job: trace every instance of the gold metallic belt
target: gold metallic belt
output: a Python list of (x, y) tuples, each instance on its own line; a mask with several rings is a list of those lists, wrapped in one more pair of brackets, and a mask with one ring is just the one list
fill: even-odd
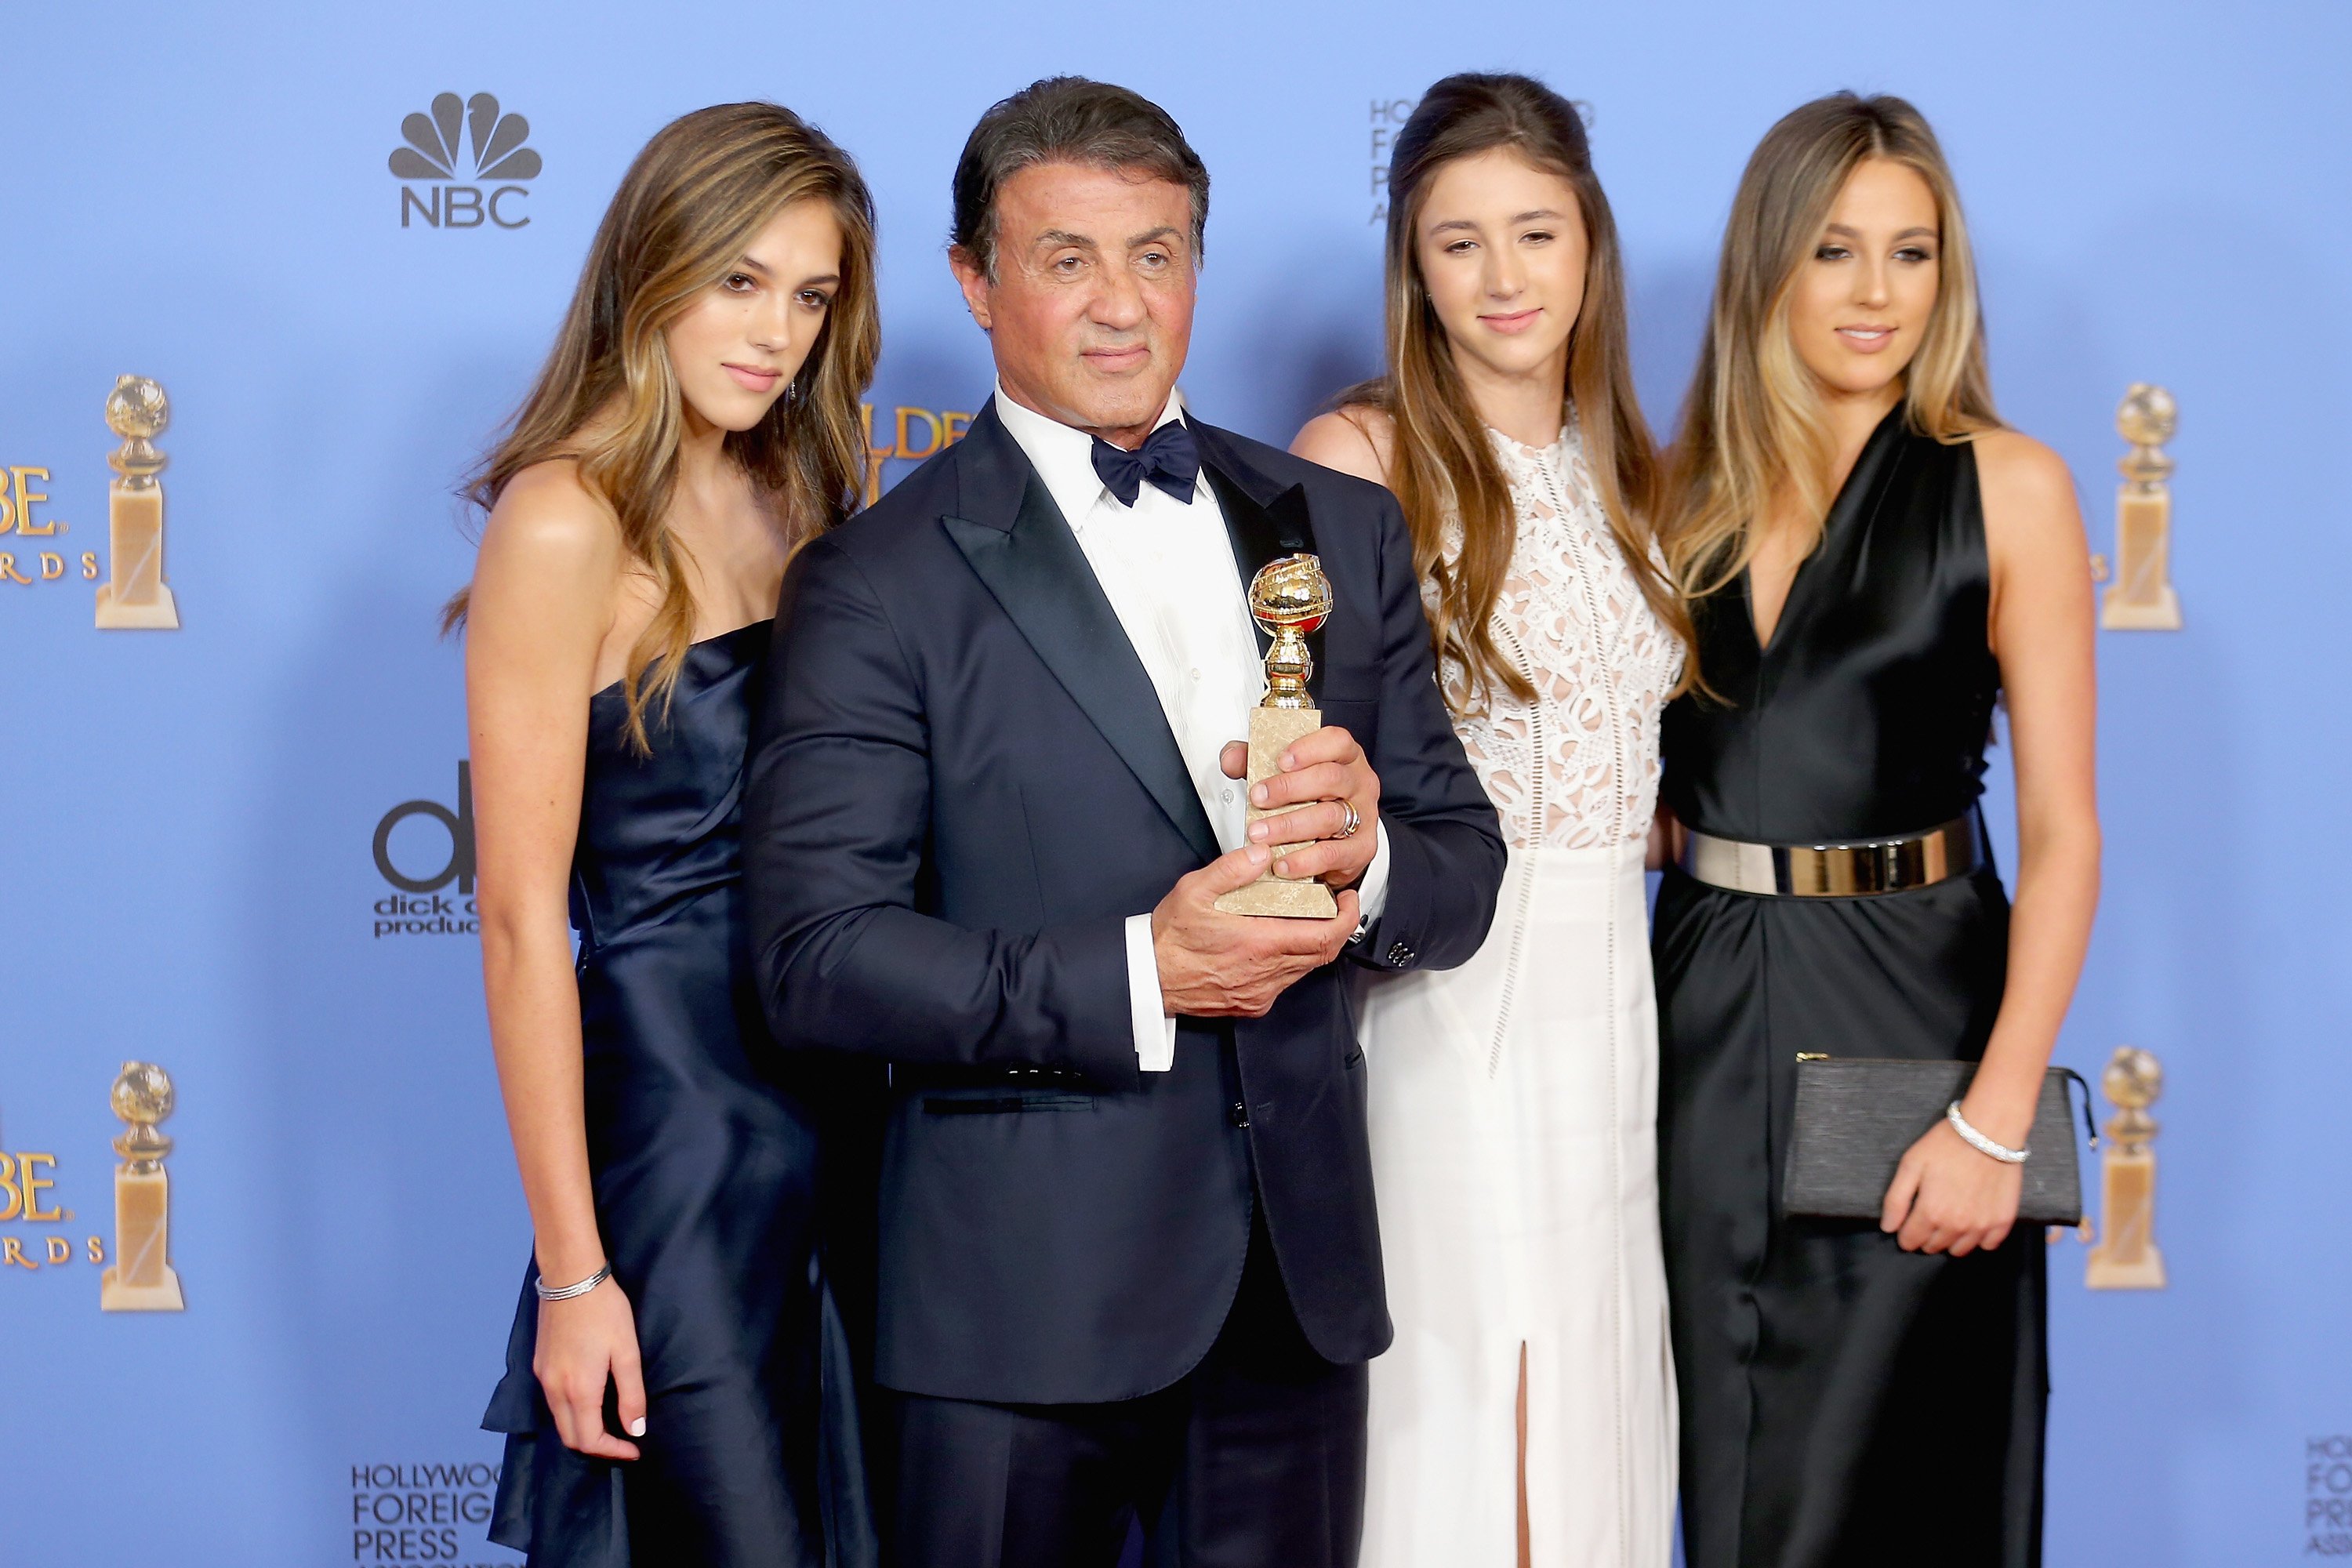
[(1979, 836), (1973, 813), (1925, 833), (1892, 838), (1821, 845), (1781, 846), (1739, 842), (1688, 830), (1680, 861), (1682, 870), (1698, 881), (1741, 893), (1796, 897), (1842, 897), (1904, 891), (1969, 873), (1980, 863)]

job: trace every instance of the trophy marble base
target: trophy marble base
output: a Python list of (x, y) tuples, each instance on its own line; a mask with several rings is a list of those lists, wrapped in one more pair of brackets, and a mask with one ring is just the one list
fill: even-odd
[[(1219, 897), (1214, 905), (1222, 912), (1268, 917), (1329, 920), (1337, 914), (1336, 901), (1328, 886), (1313, 879), (1294, 879), (1278, 877), (1269, 868), (1257, 881)], [(1246, 783), (1251, 786), (1279, 773), (1279, 757), (1286, 747), (1323, 726), (1319, 711), (1313, 709), (1275, 709), (1260, 707), (1251, 710)], [(1252, 823), (1272, 814), (1251, 805), (1247, 820)], [(1273, 850), (1276, 858), (1296, 846), (1277, 846)]]
[(2152, 1237), (2156, 1187), (2156, 1161), (2152, 1152), (2112, 1149), (2103, 1161), (2101, 1236), (2086, 1259), (2085, 1286), (2095, 1289), (2158, 1289), (2168, 1284), (2161, 1252)]
[(2162, 585), (2154, 598), (2137, 602), (2126, 597), (2124, 584), (2111, 585), (2103, 596), (2100, 623), (2104, 629), (2179, 631), (2183, 625), (2178, 593), (2169, 584)]
[(178, 1311), (185, 1309), (180, 1280), (168, 1260), (169, 1177), (160, 1167), (152, 1170), (118, 1170), (115, 1176), (116, 1260), (101, 1274), (101, 1310), (108, 1311)]
[[(2170, 496), (2163, 478), (2172, 468), (2168, 458), (2143, 459), (2137, 454), (2123, 464), (2127, 480), (2117, 492), (2115, 577), (2102, 596), (2100, 624), (2105, 629), (2179, 630), (2182, 625), (2179, 596), (2169, 579)], [(2150, 434), (2144, 430), (2126, 437), (2140, 441)]]
[(2103, 1257), (2095, 1248), (2090, 1256), (2086, 1268), (2085, 1286), (2093, 1289), (2161, 1289), (2167, 1287), (2168, 1279), (2160, 1250), (2150, 1246), (2137, 1261), (2123, 1262)]
[(181, 625), (172, 590), (166, 585), (157, 584), (152, 599), (144, 603), (119, 602), (112, 584), (101, 584), (97, 591), (95, 623), (98, 629), (179, 629)]
[(175, 598), (163, 580), (164, 492), (150, 472), (140, 485), (119, 479), (109, 486), (109, 542), (110, 580), (97, 590), (95, 624), (99, 629), (179, 629)]
[(101, 1276), (101, 1310), (105, 1311), (182, 1311), (185, 1310), (183, 1290), (175, 1271), (165, 1266), (160, 1282), (145, 1285), (127, 1284), (118, 1279), (118, 1268), (110, 1266)]
[(1218, 898), (1215, 907), (1223, 912), (1265, 917), (1329, 920), (1337, 914), (1336, 900), (1328, 887), (1318, 881), (1279, 879), (1269, 874), (1256, 882)]

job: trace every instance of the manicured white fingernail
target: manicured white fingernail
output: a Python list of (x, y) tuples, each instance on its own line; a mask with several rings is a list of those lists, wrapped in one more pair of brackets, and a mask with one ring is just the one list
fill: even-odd
[(646, 1419), (641, 1416), (630, 1424), (628, 1429), (630, 1436), (640, 1438), (646, 1435), (647, 1428)]

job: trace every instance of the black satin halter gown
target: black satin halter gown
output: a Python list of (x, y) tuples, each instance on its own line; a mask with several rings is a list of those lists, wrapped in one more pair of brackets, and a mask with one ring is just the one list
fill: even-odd
[(739, 841), (740, 801), (749, 729), (771, 635), (764, 621), (693, 646), (665, 721), (650, 710), (651, 757), (631, 751), (618, 685), (594, 696), (572, 894), (585, 1059), (584, 1111), (596, 1210), (611, 1265), (634, 1310), (649, 1406), (639, 1460), (618, 1463), (583, 1456), (562, 1446), (531, 1368), (539, 1307), (527, 1273), (499, 1383), (483, 1426), (509, 1434), (490, 1537), (547, 1567), (865, 1568), (876, 1557), (859, 1447), (852, 1346), (826, 1271), (820, 1187), (830, 1196), (846, 1159), (821, 1173), (817, 1108), (841, 1097), (815, 1076), (827, 1069), (778, 1051), (764, 1026), (747, 958)]
[[(1661, 1037), (1661, 1194), (1682, 1423), (1682, 1498), (1689, 1568), (2021, 1568), (2040, 1562), (2046, 1373), (2044, 1239), (2040, 1226), (2020, 1225), (2001, 1248), (1959, 1259), (1906, 1253), (1874, 1224), (1786, 1218), (1779, 1209), (1799, 1052), (1937, 1060), (1980, 1058), (2002, 994), (2009, 917), (2007, 898), (1989, 860), (1971, 875), (1899, 893), (1846, 898), (1774, 898), (1718, 889), (1669, 869), (1659, 890), (1654, 936)], [(1989, 572), (1973, 448), (1910, 434), (1899, 407), (1874, 431), (1832, 508), (1819, 551), (1800, 568), (1769, 646), (1758, 647), (1745, 578), (1696, 607), (1703, 669), (1722, 701), (1685, 695), (1663, 720), (1664, 793), (1684, 824), (1720, 837), (1775, 844), (1827, 843), (1923, 831), (1970, 814), (1978, 799), (2000, 669), (1988, 647)]]

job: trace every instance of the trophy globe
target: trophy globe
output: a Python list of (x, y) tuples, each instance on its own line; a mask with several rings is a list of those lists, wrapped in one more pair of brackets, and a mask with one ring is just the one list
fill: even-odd
[(160, 384), (150, 378), (127, 374), (120, 377), (105, 402), (105, 419), (110, 430), (125, 439), (125, 447), (109, 459), (132, 488), (146, 488), (164, 465), (163, 457), (151, 443), (168, 427), (170, 416), (169, 400)]
[(136, 1165), (151, 1168), (172, 1148), (172, 1140), (159, 1131), (156, 1124), (169, 1118), (174, 1108), (174, 1092), (169, 1075), (161, 1068), (152, 1063), (126, 1062), (110, 1089), (110, 1106), (116, 1115), (130, 1126), (125, 1134), (115, 1141), (116, 1151)]
[(2158, 1123), (2146, 1112), (2161, 1095), (2163, 1078), (2160, 1063), (2151, 1053), (2138, 1047), (2119, 1047), (2102, 1074), (2102, 1089), (2119, 1112), (2108, 1124), (2108, 1133), (2127, 1149), (2142, 1147), (2158, 1130)]
[(1252, 616), (1274, 640), (1264, 660), (1269, 688), (1262, 707), (1281, 710), (1307, 710), (1310, 706), (1307, 684), (1313, 673), (1313, 661), (1304, 637), (1320, 628), (1329, 617), (1333, 602), (1332, 588), (1316, 556), (1303, 553), (1278, 558), (1259, 570), (1251, 582), (1247, 597)]
[(2178, 409), (2173, 396), (2166, 388), (2152, 384), (2136, 383), (2129, 387), (2116, 412), (2116, 431), (2135, 450), (2118, 464), (2126, 478), (2138, 489), (2147, 491), (2159, 485), (2176, 468), (2176, 462), (2158, 449), (2178, 432)]

